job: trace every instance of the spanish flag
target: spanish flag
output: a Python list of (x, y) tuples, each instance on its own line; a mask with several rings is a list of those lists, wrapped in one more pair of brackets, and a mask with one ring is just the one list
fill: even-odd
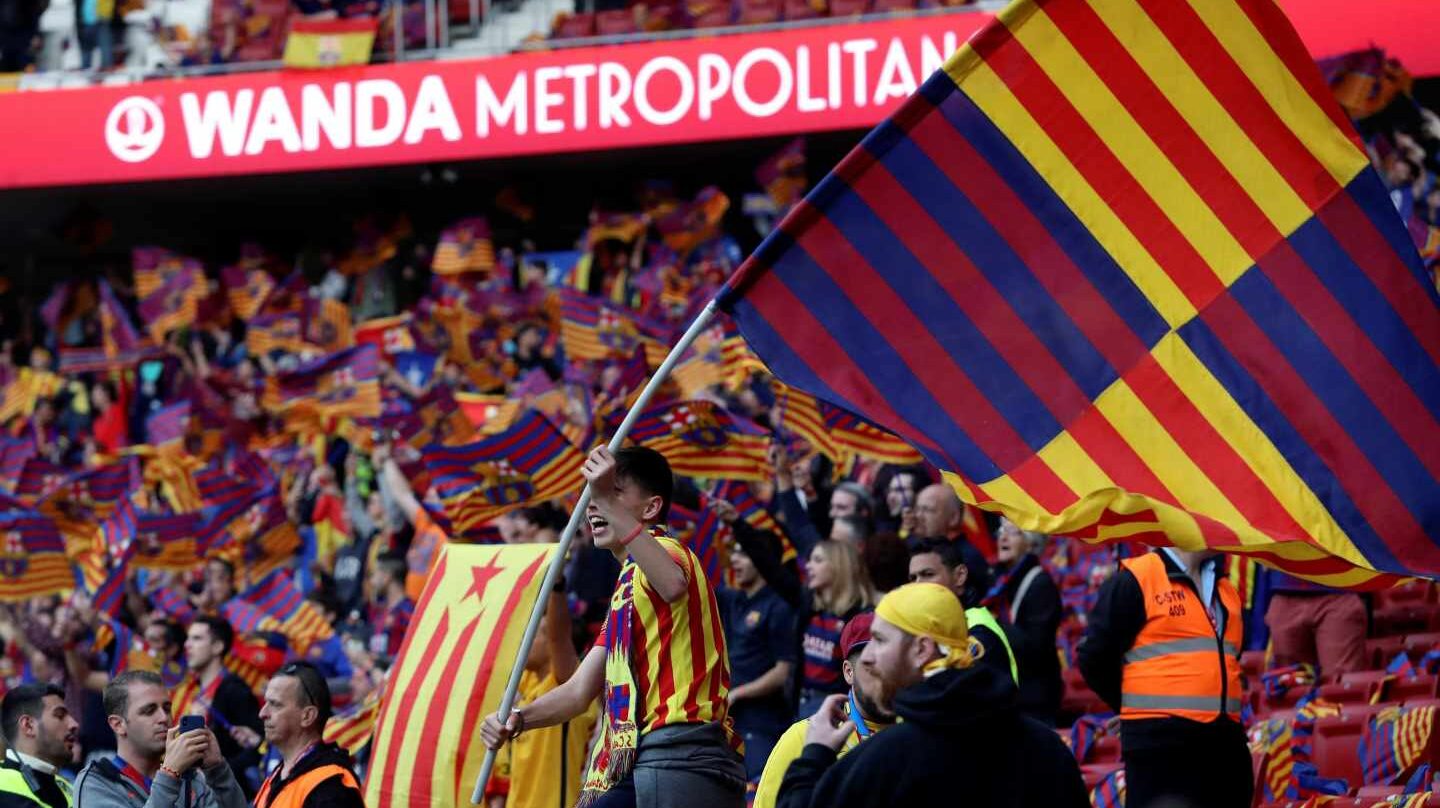
[(467, 804), (485, 752), (479, 730), (483, 717), (498, 708), (510, 668), (518, 653), (528, 614), (536, 600), (553, 545), (473, 546), (446, 544), (422, 594), (387, 684), (374, 737), (372, 767), (366, 783), (365, 804), (374, 808)]
[(367, 64), (370, 59), (377, 28), (377, 21), (369, 16), (344, 19), (324, 20), (297, 20), (292, 23), (283, 54), (283, 62), (286, 67), (313, 69)]

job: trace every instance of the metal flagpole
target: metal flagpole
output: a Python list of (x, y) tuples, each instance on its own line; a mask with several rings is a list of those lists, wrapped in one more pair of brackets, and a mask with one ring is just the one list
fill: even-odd
[[(591, 497), (590, 487), (587, 483), (562, 534), (540, 589), (540, 596), (535, 602), (499, 707), (499, 715), (507, 721), (513, 707), (524, 666), (549, 600), (548, 595), (559, 578), (565, 557)], [(716, 300), (712, 300), (694, 320), (647, 383), (608, 444), (611, 452), (619, 449), (637, 419), (655, 393), (668, 377), (682, 355), (711, 323), (718, 309)], [(487, 750), (472, 796), (472, 804), (479, 805), (495, 761), (495, 750)]]

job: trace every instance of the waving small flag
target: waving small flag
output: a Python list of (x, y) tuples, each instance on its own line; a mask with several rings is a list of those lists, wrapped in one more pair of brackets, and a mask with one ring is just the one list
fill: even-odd
[(191, 415), (191, 401), (185, 400), (164, 407), (150, 414), (146, 419), (146, 428), (147, 442), (159, 449), (176, 450), (181, 448), (188, 429)]
[(278, 570), (268, 574), (238, 595), (240, 600), (251, 604), (276, 621), (279, 631), (288, 638), (297, 655), (302, 655), (313, 643), (325, 640), (333, 636), (333, 629), (286, 572)]
[(706, 478), (764, 480), (772, 474), (767, 457), (770, 442), (769, 437), (760, 427), (711, 402), (693, 401), (653, 408), (642, 414), (635, 423), (629, 438), (664, 454), (676, 474)]
[(462, 220), (442, 232), (432, 260), (432, 271), (439, 275), (454, 275), (469, 272), (490, 272), (494, 269), (495, 259), (487, 220), (481, 216)]
[(825, 428), (838, 448), (844, 453), (851, 453), (893, 465), (913, 465), (923, 461), (922, 455), (903, 440), (858, 416), (828, 402), (818, 401), (818, 409), (824, 420)]
[(702, 505), (697, 511), (672, 502), (669, 521), (673, 537), (689, 547), (701, 561), (707, 578), (713, 585), (723, 581), (722, 575), (728, 567), (728, 554), (725, 549), (730, 531), (715, 513)]
[(196, 259), (175, 253), (166, 249), (155, 247), (137, 247), (132, 252), (132, 266), (137, 297), (142, 300), (150, 296), (176, 276), (192, 272), (203, 275), (203, 265)]
[(38, 512), (25, 510), (0, 511), (0, 601), (21, 602), (75, 588), (75, 582), (65, 551), (64, 541), (52, 521)]
[(277, 376), (277, 390), (282, 409), (304, 402), (314, 406), (321, 415), (333, 417), (379, 417), (381, 410), (378, 353), (373, 345), (366, 344), (311, 361), (292, 372)]
[(561, 338), (568, 360), (605, 360), (615, 358), (630, 358), (638, 347), (645, 346), (647, 350), (654, 350), (651, 345), (658, 346), (661, 354), (665, 353), (663, 346), (633, 314), (619, 307), (577, 291), (562, 288), (559, 293), (561, 304)]
[(784, 213), (803, 196), (807, 184), (805, 148), (807, 143), (804, 137), (797, 137), (789, 142), (756, 169), (755, 178), (774, 204), (777, 212)]
[(263, 356), (276, 351), (298, 353), (310, 349), (305, 342), (303, 316), (296, 312), (279, 312), (262, 314), (254, 318), (247, 324), (246, 337), (246, 349), (252, 356)]
[(382, 356), (388, 357), (416, 349), (416, 344), (412, 330), (412, 317), (410, 312), (404, 314), (368, 320), (356, 325), (354, 329), (354, 342), (358, 345), (370, 344), (376, 348)]
[(720, 499), (730, 502), (737, 510), (739, 517), (755, 528), (775, 535), (781, 542), (782, 561), (789, 561), (797, 557), (797, 552), (794, 546), (773, 516), (754, 493), (747, 482), (736, 480), (720, 480), (715, 483), (708, 496), (713, 499)]
[(326, 724), (323, 735), (323, 740), (328, 743), (334, 743), (354, 756), (359, 756), (372, 740), (376, 722), (380, 712), (380, 691), (376, 690), (360, 702), (337, 714)]
[(182, 572), (192, 570), (203, 562), (203, 551), (198, 542), (200, 522), (199, 514), (160, 514), (140, 513), (137, 518), (129, 545), (122, 544), (122, 552), (127, 550), (133, 553), (132, 563), (139, 568), (178, 571)]
[(232, 310), (237, 317), (247, 322), (255, 318), (276, 286), (275, 279), (264, 269), (250, 269), (240, 266), (231, 266), (223, 269), (221, 275), (227, 296)]
[(349, 307), (340, 301), (326, 298), (326, 299), (306, 301), (304, 340), (308, 344), (323, 352), (335, 352), (352, 347), (354, 343)]
[(485, 749), (478, 732), (482, 718), (497, 709), (531, 609), (537, 598), (552, 545), (475, 546), (446, 544), (420, 598), (402, 646), (392, 666), (376, 724), (370, 773), (366, 781), (365, 805), (375, 808), (464, 804), (477, 777)]
[(501, 394), (490, 394), (455, 392), (454, 397), (460, 409), (481, 434), (497, 434), (510, 428), (523, 411), (521, 402)]
[(370, 15), (334, 19), (293, 19), (284, 47), (282, 60), (285, 67), (319, 69), (369, 64), (378, 26), (378, 20)]
[(532, 411), (521, 416), (510, 429), (465, 446), (430, 445), (424, 449), (423, 459), (433, 485), (444, 501), (447, 512), (458, 531), (466, 532), (506, 512), (567, 494), (579, 488), (582, 482), (579, 473), (585, 459), (542, 414)]
[(202, 272), (198, 268), (187, 266), (168, 277), (163, 284), (141, 299), (139, 309), (141, 319), (146, 323), (152, 338), (156, 343), (163, 342), (168, 333), (192, 325), (198, 316), (200, 300), (206, 295), (206, 282)]

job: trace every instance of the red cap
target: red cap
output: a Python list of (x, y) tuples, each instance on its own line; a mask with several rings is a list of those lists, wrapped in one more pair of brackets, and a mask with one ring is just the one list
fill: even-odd
[(840, 643), (843, 658), (848, 658), (854, 650), (858, 650), (871, 640), (871, 628), (874, 617), (873, 612), (866, 612), (855, 616), (845, 626), (841, 634)]

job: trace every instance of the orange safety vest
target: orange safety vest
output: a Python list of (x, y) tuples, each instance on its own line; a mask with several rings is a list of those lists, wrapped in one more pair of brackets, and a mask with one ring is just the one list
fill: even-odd
[(1216, 588), (1224, 615), (1224, 635), (1222, 641), (1194, 589), (1181, 580), (1172, 580), (1159, 552), (1121, 561), (1141, 586), (1147, 620), (1123, 660), (1121, 720), (1175, 717), (1210, 723), (1223, 714), (1239, 720), (1242, 691), (1239, 658), (1243, 631), (1240, 599), (1234, 587), (1226, 578), (1217, 579)]
[(279, 768), (264, 782), (254, 802), (255, 808), (302, 808), (310, 792), (321, 783), (337, 775), (343, 778), (344, 785), (359, 792), (360, 788), (357, 780), (349, 770), (339, 765), (328, 764), (309, 771), (285, 785), (276, 797), (273, 803), (267, 803), (272, 784), (280, 775)]

